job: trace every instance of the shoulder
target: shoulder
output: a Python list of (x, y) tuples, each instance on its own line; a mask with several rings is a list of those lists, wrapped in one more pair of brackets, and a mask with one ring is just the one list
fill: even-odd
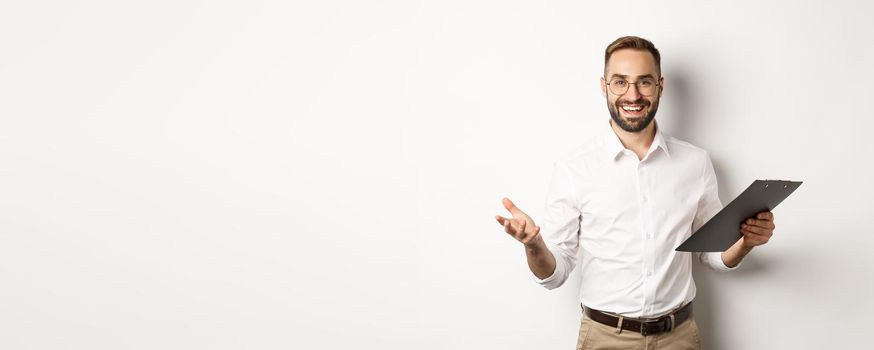
[(669, 136), (665, 139), (671, 155), (672, 160), (676, 160), (678, 164), (682, 164), (683, 168), (693, 173), (704, 175), (711, 171), (713, 167), (709, 152), (703, 148), (695, 145), (689, 142)]
[(709, 155), (708, 151), (687, 141), (681, 140), (671, 136), (666, 136), (666, 142), (670, 153), (685, 160), (700, 161), (705, 161), (709, 160)]
[(604, 143), (603, 135), (596, 135), (590, 137), (583, 142), (567, 149), (563, 150), (555, 160), (555, 164), (563, 166), (574, 167), (586, 166), (586, 165), (600, 160), (604, 153), (603, 147)]

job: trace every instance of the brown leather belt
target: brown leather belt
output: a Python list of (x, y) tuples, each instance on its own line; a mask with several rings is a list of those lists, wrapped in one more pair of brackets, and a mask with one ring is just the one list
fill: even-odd
[[(671, 330), (691, 317), (692, 311), (692, 304), (691, 302), (680, 309), (672, 313), (658, 318), (648, 319), (622, 318), (621, 329), (640, 333), (645, 336), (659, 333)], [(586, 316), (595, 321), (611, 327), (618, 328), (620, 320), (620, 318), (588, 307), (583, 307)]]

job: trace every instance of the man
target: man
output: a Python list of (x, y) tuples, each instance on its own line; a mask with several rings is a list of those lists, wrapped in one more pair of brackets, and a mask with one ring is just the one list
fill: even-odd
[[(691, 273), (692, 253), (673, 250), (721, 209), (715, 174), (708, 153), (702, 149), (669, 136), (658, 127), (655, 117), (665, 85), (660, 69), (660, 53), (650, 41), (637, 37), (622, 37), (610, 44), (605, 51), (605, 71), (600, 85), (612, 119), (605, 121), (603, 132), (555, 164), (548, 195), (543, 234), (540, 226), (505, 197), (502, 202), (513, 218), (495, 217), (508, 233), (523, 244), (534, 280), (550, 290), (561, 286), (576, 266), (578, 250), (582, 249), (580, 298), (583, 310), (577, 349), (700, 349), (700, 341), (690, 305), (697, 291)], [(694, 253), (702, 263), (716, 270), (734, 270), (754, 247), (768, 242), (775, 229), (772, 212), (762, 212), (740, 225), (741, 238), (725, 252)]]

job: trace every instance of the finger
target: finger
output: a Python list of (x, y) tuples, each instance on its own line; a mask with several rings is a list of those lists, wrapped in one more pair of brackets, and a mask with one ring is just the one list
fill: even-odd
[(746, 236), (762, 237), (766, 237), (769, 235), (758, 232), (752, 230), (748, 227), (742, 227), (740, 231), (740, 232)]
[(756, 217), (759, 219), (768, 220), (773, 220), (773, 214), (769, 211), (766, 211), (758, 213)]
[(505, 231), (510, 235), (516, 239), (521, 239), (521, 232), (518, 228), (516, 224), (515, 226), (514, 220), (508, 220), (506, 225), (505, 226)]
[(764, 244), (766, 242), (763, 242), (759, 240), (745, 236), (742, 238), (747, 246), (759, 246)]
[(527, 222), (523, 220), (522, 220), (519, 225), (519, 230), (521, 238), (523, 238), (524, 239), (527, 234), (525, 229), (527, 225)]
[(504, 197), (502, 201), (502, 202), (504, 206), (509, 212), (515, 216), (518, 214), (525, 214), (517, 207), (516, 207), (514, 203), (508, 198)]
[(770, 237), (768, 237), (751, 232), (750, 231), (742, 230), (741, 233), (742, 233), (745, 240), (756, 245), (760, 245), (768, 242), (769, 238)]
[(768, 228), (764, 228), (762, 227), (744, 224), (741, 228), (757, 234), (763, 235), (770, 236), (772, 231)]
[(771, 229), (775, 228), (773, 221), (766, 220), (748, 219), (744, 223), (751, 226), (756, 226), (767, 229)]
[[(501, 216), (496, 216), (496, 220), (497, 220), (499, 224), (505, 227), (505, 230), (507, 230), (507, 226), (512, 227), (512, 219), (503, 217)], [(506, 231), (509, 233), (510, 233), (510, 231)]]
[(529, 244), (533, 242), (537, 239), (538, 233), (533, 233), (524, 238), (520, 240), (523, 244)]
[(514, 237), (521, 238), (524, 234), (524, 230), (522, 225), (523, 221), (516, 219), (510, 219), (510, 226), (512, 230)]
[(748, 230), (742, 230), (741, 233), (748, 239), (750, 239), (761, 242), (767, 242), (770, 238), (770, 236), (761, 234)]
[(504, 222), (509, 219), (499, 216), (500, 215), (496, 215), (495, 217), (499, 224), (504, 225)]

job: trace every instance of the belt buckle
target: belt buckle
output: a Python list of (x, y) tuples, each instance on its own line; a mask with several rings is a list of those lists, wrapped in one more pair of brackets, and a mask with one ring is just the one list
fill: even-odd
[(664, 329), (661, 331), (669, 331), (673, 330), (674, 325), (673, 324), (673, 317), (670, 318), (666, 317), (645, 321), (640, 321), (640, 334), (643, 336), (647, 336), (647, 335), (659, 333), (660, 332), (651, 332), (653, 333), (647, 331), (647, 325), (655, 325), (664, 324)]
[(652, 334), (654, 334), (647, 331), (647, 326), (650, 325), (657, 324), (661, 321), (659, 320), (653, 320), (647, 321), (641, 320), (640, 323), (640, 333), (642, 336), (646, 336)]

